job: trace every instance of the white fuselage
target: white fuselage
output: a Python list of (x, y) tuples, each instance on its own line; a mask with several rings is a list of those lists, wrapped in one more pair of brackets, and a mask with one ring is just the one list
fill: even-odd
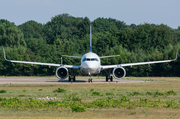
[(83, 56), (81, 59), (81, 71), (83, 74), (87, 74), (91, 75), (92, 74), (96, 74), (100, 73), (101, 70), (100, 59), (98, 55), (92, 52), (88, 52), (90, 53), (87, 53), (84, 55)]

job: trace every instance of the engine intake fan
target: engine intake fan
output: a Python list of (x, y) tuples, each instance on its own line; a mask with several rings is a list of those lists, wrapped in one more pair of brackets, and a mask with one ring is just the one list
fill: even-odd
[(69, 72), (67, 68), (62, 66), (60, 68), (59, 66), (56, 70), (56, 74), (57, 78), (62, 80), (67, 78), (69, 74)]
[(125, 77), (126, 73), (126, 70), (122, 67), (117, 67), (113, 69), (113, 76), (117, 79), (123, 79), (121, 78)]

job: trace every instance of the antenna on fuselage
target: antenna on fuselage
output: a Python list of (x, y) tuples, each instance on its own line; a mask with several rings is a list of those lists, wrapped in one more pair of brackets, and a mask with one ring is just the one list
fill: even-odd
[(92, 39), (91, 28), (91, 24), (90, 26), (90, 52), (92, 52)]

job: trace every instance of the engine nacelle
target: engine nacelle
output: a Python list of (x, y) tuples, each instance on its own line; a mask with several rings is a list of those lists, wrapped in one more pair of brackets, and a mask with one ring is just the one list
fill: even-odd
[(113, 69), (113, 75), (116, 79), (120, 79), (124, 77), (125, 77), (126, 73), (126, 70), (122, 67), (117, 67)]
[(67, 78), (69, 74), (69, 72), (67, 68), (62, 66), (60, 68), (59, 66), (56, 70), (56, 74), (57, 78), (62, 80)]

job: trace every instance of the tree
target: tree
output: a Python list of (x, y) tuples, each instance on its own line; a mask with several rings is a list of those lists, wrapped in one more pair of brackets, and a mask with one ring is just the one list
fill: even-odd
[(18, 26), (19, 29), (23, 32), (25, 40), (27, 40), (32, 37), (33, 38), (42, 38), (43, 36), (42, 27), (44, 26), (40, 23), (38, 23), (36, 22), (31, 20), (31, 21), (26, 22), (23, 24)]
[(19, 30), (17, 26), (14, 25), (14, 23), (12, 23), (6, 20), (2, 19), (0, 21), (0, 44), (4, 46), (10, 46), (10, 47), (22, 45), (22, 46), (26, 46), (26, 43), (25, 42), (23, 33)]

